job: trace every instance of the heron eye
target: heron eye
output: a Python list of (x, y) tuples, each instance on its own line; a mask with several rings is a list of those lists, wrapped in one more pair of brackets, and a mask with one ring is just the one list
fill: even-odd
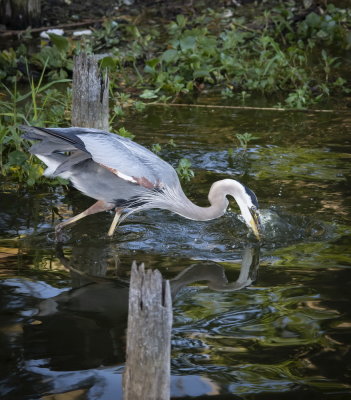
[(256, 196), (254, 192), (250, 189), (247, 186), (243, 185), (247, 194), (248, 194), (250, 198), (253, 205), (254, 206), (258, 209), (259, 207), (258, 201)]

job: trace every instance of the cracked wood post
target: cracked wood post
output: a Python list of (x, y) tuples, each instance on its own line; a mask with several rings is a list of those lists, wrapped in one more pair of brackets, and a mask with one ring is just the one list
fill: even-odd
[(169, 281), (163, 281), (162, 276), (158, 270), (153, 271), (149, 270), (145, 271), (143, 263), (138, 268), (135, 261), (132, 266), (129, 297), (126, 361), (126, 366), (123, 378), (123, 400), (170, 400), (170, 359), (172, 316), (172, 304)]
[(72, 126), (94, 128), (96, 129), (109, 130), (109, 106), (108, 102), (109, 86), (109, 80), (106, 72), (103, 74), (98, 65), (98, 56), (82, 53), (74, 57), (72, 106)]

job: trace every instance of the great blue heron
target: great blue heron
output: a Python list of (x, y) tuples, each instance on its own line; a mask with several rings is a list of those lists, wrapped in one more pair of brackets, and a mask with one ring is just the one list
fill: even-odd
[[(129, 216), (132, 212), (154, 208), (166, 209), (189, 219), (203, 221), (214, 219), (223, 215), (226, 211), (228, 204), (227, 195), (233, 196), (239, 207), (246, 224), (259, 240), (259, 230), (258, 203), (255, 194), (244, 185), (235, 180), (226, 179), (215, 182), (211, 187), (208, 196), (210, 207), (200, 207), (191, 202), (183, 192), (176, 172), (173, 167), (153, 153), (142, 146), (126, 138), (107, 132), (94, 129), (73, 127), (69, 128), (42, 128), (27, 126), (20, 126), (25, 133), (23, 137), (27, 139), (39, 141), (32, 146), (29, 151), (35, 155), (48, 166), (43, 175), (53, 177), (61, 177), (70, 180), (73, 186), (88, 196), (94, 198), (97, 202), (81, 213), (58, 224), (55, 229), (57, 233), (64, 227), (88, 215), (103, 211), (114, 209), (115, 215), (107, 235), (112, 236), (119, 221)], [(129, 210), (120, 218), (125, 209)]]

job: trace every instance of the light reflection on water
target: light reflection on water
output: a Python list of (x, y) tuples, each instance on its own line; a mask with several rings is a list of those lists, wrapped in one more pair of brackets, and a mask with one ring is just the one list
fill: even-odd
[[(127, 281), (132, 260), (145, 261), (147, 266), (160, 269), (166, 278), (173, 279), (173, 287), (176, 292), (172, 341), (172, 393), (174, 397), (212, 395), (225, 399), (229, 393), (243, 399), (299, 398), (340, 400), (351, 398), (351, 318), (350, 314), (351, 272), (350, 206), (351, 202), (349, 122), (338, 116), (295, 114), (275, 115), (271, 113), (187, 110), (149, 108), (143, 118), (126, 119), (125, 127), (136, 134), (138, 142), (148, 145), (159, 142), (163, 145), (162, 156), (175, 165), (180, 157), (185, 156), (192, 161), (197, 178), (184, 188), (193, 201), (205, 206), (209, 186), (214, 180), (231, 177), (242, 181), (255, 191), (259, 199), (264, 228), (258, 274), (248, 275), (252, 281), (249, 287), (230, 292), (231, 284), (238, 279), (243, 249), (255, 248), (255, 240), (237, 215), (234, 203), (230, 212), (220, 219), (203, 223), (188, 221), (170, 213), (156, 210), (132, 216), (109, 242), (105, 237), (112, 215), (107, 213), (86, 218), (69, 230), (61, 255), (57, 253), (52, 239), (53, 207), (65, 216), (75, 214), (90, 205), (90, 201), (74, 191), (43, 188), (20, 192), (10, 185), (5, 186), (0, 200), (1, 272), (3, 277), (0, 294), (2, 307), (0, 336), (3, 359), (0, 392), (3, 398), (48, 398), (49, 394), (71, 391), (78, 395), (99, 399), (120, 398), (125, 342)], [(236, 148), (235, 134), (249, 132), (259, 137), (245, 153)], [(115, 278), (101, 283), (87, 280), (88, 275)], [(83, 275), (63, 267), (68, 263), (82, 271)], [(164, 145), (172, 137), (176, 143), (176, 150)], [(207, 278), (209, 273), (218, 277), (216, 285)], [(227, 148), (234, 148), (234, 159), (229, 158)]]

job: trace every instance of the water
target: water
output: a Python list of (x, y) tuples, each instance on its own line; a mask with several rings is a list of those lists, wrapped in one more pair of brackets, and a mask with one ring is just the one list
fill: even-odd
[[(57, 212), (65, 218), (90, 206), (93, 202), (72, 189), (42, 187), (20, 192), (12, 183), (3, 184), (0, 200), (0, 245), (1, 303), (0, 326), (1, 354), (0, 393), (2, 399), (120, 399), (124, 359), (129, 275), (132, 261), (144, 262), (148, 268), (158, 268), (171, 283), (174, 297), (174, 319), (172, 335), (172, 398), (212, 396), (216, 399), (351, 399), (351, 319), (350, 304), (351, 282), (351, 251), (350, 118), (348, 114), (292, 113), (149, 107), (144, 114), (126, 120), (124, 126), (135, 134), (139, 143), (149, 146), (154, 143), (162, 144), (162, 157), (176, 166), (179, 157), (187, 157), (192, 163), (197, 177), (190, 183), (184, 185), (185, 191), (194, 202), (205, 206), (209, 186), (213, 181), (224, 178), (238, 179), (254, 190), (259, 200), (263, 225), (263, 241), (259, 247), (238, 216), (234, 201), (228, 213), (220, 219), (206, 222), (187, 221), (166, 211), (153, 210), (134, 215), (120, 227), (111, 241), (105, 237), (113, 214), (98, 214), (85, 218), (66, 232), (66, 240), (62, 248), (53, 241), (53, 226), (58, 220)], [(234, 134), (246, 132), (260, 138), (250, 143), (246, 152), (239, 148)], [(176, 149), (166, 145), (171, 138), (176, 142)], [(228, 148), (233, 148), (233, 158), (228, 155)]]

